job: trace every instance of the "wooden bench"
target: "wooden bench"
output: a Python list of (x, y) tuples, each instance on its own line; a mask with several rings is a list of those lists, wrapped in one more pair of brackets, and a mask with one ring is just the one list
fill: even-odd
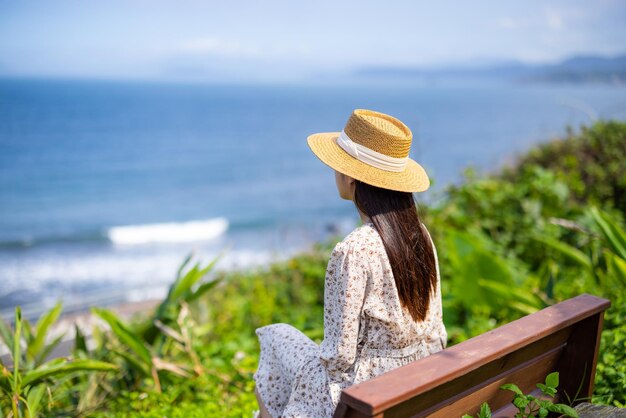
[(610, 301), (587, 294), (583, 294), (524, 317), (409, 364), (343, 390), (334, 418), (369, 417), (460, 417), (465, 413), (476, 414), (483, 402), (488, 402), (495, 417), (513, 417), (516, 409), (511, 403), (513, 394), (498, 387), (505, 383), (515, 383), (526, 393), (533, 391), (538, 394), (536, 383), (543, 382), (547, 374), (557, 370), (560, 375), (559, 391), (556, 397), (557, 402), (568, 403), (565, 393), (573, 400), (579, 388), (578, 399), (592, 395), (604, 311), (610, 306)]

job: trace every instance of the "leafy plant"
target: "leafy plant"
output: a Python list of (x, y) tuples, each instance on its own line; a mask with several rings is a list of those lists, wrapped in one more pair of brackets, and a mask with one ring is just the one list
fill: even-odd
[[(176, 279), (170, 287), (166, 298), (159, 304), (154, 314), (142, 323), (130, 325), (126, 323), (109, 310), (98, 308), (92, 308), (92, 312), (105, 321), (109, 326), (116, 340), (109, 345), (112, 352), (122, 361), (122, 365), (126, 370), (134, 372), (133, 379), (150, 378), (157, 393), (162, 393), (162, 383), (158, 372), (165, 372), (186, 378), (191, 377), (193, 372), (199, 375), (205, 373), (197, 355), (193, 350), (191, 340), (192, 333), (189, 326), (189, 310), (187, 304), (196, 300), (218, 283), (218, 279), (202, 282), (203, 278), (211, 271), (218, 259), (217, 257), (205, 267), (201, 268), (200, 263), (196, 264), (183, 275), (183, 271), (191, 259), (191, 254), (185, 260), (178, 271)], [(167, 359), (168, 338), (175, 341), (180, 349), (188, 355), (193, 363), (191, 369), (182, 363)], [(173, 326), (178, 326), (180, 330), (175, 330)]]
[[(492, 413), (488, 403), (484, 402), (483, 402), (478, 413), (476, 418), (490, 418), (492, 417)], [(461, 418), (473, 418), (473, 416), (466, 414)]]
[[(505, 384), (500, 388), (512, 391), (514, 395), (513, 403), (519, 410), (515, 417), (517, 418), (536, 417), (542, 418), (547, 416), (549, 412), (559, 413), (568, 417), (578, 417), (577, 412), (569, 406), (564, 404), (554, 404), (550, 399), (541, 399), (529, 394), (525, 394), (514, 384)], [(537, 386), (543, 394), (552, 399), (556, 394), (559, 381), (559, 377), (558, 372), (553, 372), (547, 376), (544, 384), (538, 382)]]
[(605, 328), (602, 332), (592, 403), (600, 403), (622, 408), (626, 408), (626, 325), (626, 301), (621, 298), (616, 300), (605, 315)]
[[(605, 314), (604, 328), (602, 332), (599, 358), (595, 382), (594, 401), (621, 407), (626, 406), (626, 310), (625, 306), (626, 272), (626, 231), (619, 223), (618, 217), (591, 205), (584, 213), (589, 222), (588, 227), (568, 220), (565, 225), (583, 236), (584, 247), (578, 248), (566, 243), (552, 240), (542, 236), (536, 236), (537, 241), (543, 243), (554, 257), (560, 255), (574, 262), (579, 267), (576, 271), (578, 278), (589, 277), (582, 283), (587, 291), (612, 299), (612, 305)], [(571, 288), (572, 282), (563, 272), (559, 281)]]
[[(508, 383), (500, 386), (500, 389), (512, 391), (514, 394), (513, 403), (519, 412), (515, 414), (515, 418), (542, 418), (547, 417), (550, 412), (557, 413), (569, 417), (579, 418), (577, 412), (570, 406), (563, 404), (555, 404), (549, 399), (538, 398), (530, 394), (524, 394), (516, 384)], [(544, 383), (538, 383), (537, 386), (546, 397), (552, 398), (556, 395), (559, 382), (559, 376), (558, 372), (554, 372), (547, 375)], [(487, 403), (483, 403), (476, 418), (491, 418), (491, 412)], [(466, 414), (462, 418), (474, 418), (470, 415)]]
[(553, 172), (558, 179), (566, 184), (571, 192), (569, 199), (579, 205), (593, 204), (614, 207), (626, 215), (626, 166), (623, 159), (626, 154), (626, 122), (618, 120), (600, 120), (589, 126), (582, 126), (579, 133), (569, 128), (565, 138), (557, 139), (535, 146), (518, 158), (515, 165), (502, 173), (502, 177), (509, 181), (516, 181), (519, 172), (524, 166), (537, 164)]
[(197, 300), (212, 288), (219, 283), (220, 278), (214, 278), (213, 280), (202, 282), (205, 276), (210, 273), (222, 254), (219, 255), (205, 267), (201, 268), (199, 263), (197, 263), (183, 275), (183, 272), (193, 257), (191, 253), (183, 262), (178, 270), (176, 278), (174, 282), (169, 288), (167, 296), (158, 306), (154, 316), (147, 321), (140, 331), (143, 339), (148, 343), (153, 343), (159, 334), (161, 328), (157, 325), (157, 321), (162, 324), (170, 324), (174, 322), (178, 319), (181, 307), (181, 303), (190, 303)]
[(41, 317), (35, 329), (31, 328), (27, 321), (23, 320), (20, 308), (16, 308), (14, 331), (0, 317), (0, 333), (5, 344), (10, 348), (12, 364), (6, 365), (0, 363), (0, 413), (14, 417), (34, 417), (49, 406), (46, 402), (46, 395), (49, 402), (53, 397), (52, 392), (60, 380), (78, 372), (105, 371), (112, 371), (118, 369), (112, 364), (95, 360), (83, 359), (59, 358), (44, 362), (48, 353), (59, 343), (60, 336), (53, 340), (50, 344), (46, 344), (46, 335), (48, 330), (58, 317), (62, 306), (57, 305)]

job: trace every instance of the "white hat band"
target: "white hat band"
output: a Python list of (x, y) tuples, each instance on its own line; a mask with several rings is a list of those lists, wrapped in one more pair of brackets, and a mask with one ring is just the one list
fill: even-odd
[(337, 144), (349, 154), (360, 161), (369, 165), (383, 170), (395, 172), (403, 172), (409, 157), (400, 158), (392, 157), (378, 152), (352, 141), (343, 129), (337, 139)]

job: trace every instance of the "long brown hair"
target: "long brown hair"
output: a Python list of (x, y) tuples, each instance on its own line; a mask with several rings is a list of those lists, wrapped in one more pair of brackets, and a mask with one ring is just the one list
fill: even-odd
[(354, 202), (358, 209), (370, 218), (382, 239), (392, 270), (401, 303), (406, 307), (415, 321), (421, 321), (425, 319), (429, 307), (430, 297), (435, 292), (437, 280), (434, 253), (427, 235), (423, 229), (412, 193), (395, 191), (373, 186), (355, 179)]

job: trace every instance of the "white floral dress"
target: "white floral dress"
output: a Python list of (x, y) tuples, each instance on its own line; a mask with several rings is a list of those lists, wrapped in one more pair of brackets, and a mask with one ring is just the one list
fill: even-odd
[(320, 346), (289, 324), (277, 323), (255, 329), (261, 348), (258, 368), (253, 377), (260, 396), (273, 417), (306, 417), (317, 418), (332, 417), (343, 389), (444, 349), (447, 343), (447, 333), (442, 320), (442, 310), (439, 269), (436, 250), (434, 246), (437, 276), (436, 292), (431, 299), (426, 319), (417, 323), (400, 302), (388, 258), (381, 238), (372, 223), (366, 223), (356, 228), (334, 247), (326, 271), (324, 294), (324, 338)]

